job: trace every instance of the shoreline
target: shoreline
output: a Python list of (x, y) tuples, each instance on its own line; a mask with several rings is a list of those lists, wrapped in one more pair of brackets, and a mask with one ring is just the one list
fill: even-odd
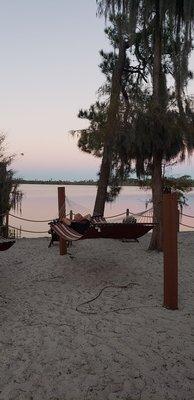
[[(21, 185), (57, 185), (70, 186), (68, 185), (77, 186), (97, 186), (98, 184), (97, 180), (96, 182), (93, 182), (87, 181), (84, 182), (80, 181), (39, 181), (38, 180), (32, 181), (28, 180), (30, 181), (19, 181), (18, 184)], [(143, 190), (145, 191), (148, 190), (147, 188), (142, 188), (139, 183), (134, 180), (130, 183), (124, 183), (120, 186), (123, 187), (138, 187)], [(194, 189), (194, 182), (193, 185), (192, 184), (191, 189)], [(149, 188), (150, 191), (152, 189), (150, 188)]]

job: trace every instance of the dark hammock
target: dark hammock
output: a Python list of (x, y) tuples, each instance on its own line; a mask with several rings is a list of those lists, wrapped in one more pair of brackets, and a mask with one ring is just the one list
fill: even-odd
[(7, 241), (3, 242), (0, 242), (0, 251), (4, 251), (9, 249), (15, 242), (16, 241), (11, 240), (13, 241), (9, 241), (5, 242)]
[(56, 240), (60, 237), (68, 241), (82, 240), (87, 239), (101, 238), (122, 239), (131, 239), (136, 240), (140, 237), (144, 235), (152, 229), (153, 229), (154, 224), (150, 223), (110, 223), (90, 224), (90, 225), (79, 223), (83, 230), (79, 229), (75, 230), (75, 225), (71, 224), (71, 226), (65, 224), (58, 221), (50, 223), (51, 228), (49, 232), (52, 236), (51, 241), (49, 247)]
[(102, 224), (95, 226), (90, 226), (90, 228), (86, 231), (81, 239), (103, 238), (122, 239), (137, 239), (142, 236), (146, 234), (148, 232), (153, 228), (153, 224), (137, 223), (104, 223), (106, 224)]

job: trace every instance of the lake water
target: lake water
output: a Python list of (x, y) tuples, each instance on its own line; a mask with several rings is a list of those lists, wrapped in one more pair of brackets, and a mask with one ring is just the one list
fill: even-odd
[[(58, 217), (58, 210), (57, 185), (25, 184), (20, 187), (23, 193), (22, 210), (22, 214), (16, 211), (11, 213), (19, 217), (32, 220), (51, 220)], [(151, 191), (145, 191), (135, 186), (124, 186), (118, 198), (112, 203), (106, 205), (105, 216), (110, 216), (125, 212), (127, 208), (134, 213), (144, 211), (146, 208), (146, 203), (151, 197)], [(72, 208), (73, 212), (90, 213), (92, 214), (96, 193), (96, 186), (80, 185), (67, 185), (66, 188), (67, 203), (66, 201), (67, 214)], [(47, 232), (49, 228), (48, 222), (33, 222), (20, 220), (10, 216), (9, 224), (14, 227), (36, 232), (37, 233), (22, 232), (22, 237), (31, 237), (48, 236)], [(184, 208), (184, 213), (194, 216), (194, 189), (187, 195), (189, 206)], [(187, 225), (194, 226), (194, 218), (183, 217), (182, 222)], [(113, 221), (117, 222), (123, 218), (114, 218)], [(185, 227), (181, 227), (181, 230), (190, 230)]]

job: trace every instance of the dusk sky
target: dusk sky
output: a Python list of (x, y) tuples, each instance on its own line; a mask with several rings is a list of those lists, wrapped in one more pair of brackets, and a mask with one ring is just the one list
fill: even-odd
[[(99, 50), (107, 48), (108, 44), (104, 34), (104, 20), (96, 17), (96, 0), (71, 1), (67, 0), (7, 0), (0, 2), (1, 6), (0, 23), (0, 131), (7, 134), (8, 153), (16, 153), (16, 161), (13, 166), (17, 171), (17, 175), (24, 178), (63, 179), (84, 179), (95, 178), (99, 168), (100, 161), (77, 150), (76, 140), (71, 137), (68, 131), (86, 126), (86, 122), (78, 119), (77, 114), (80, 108), (87, 108), (95, 101), (97, 90), (104, 80), (97, 65), (100, 61)], [(191, 174), (194, 178), (194, 158), (173, 170), (173, 174)], [(190, 68), (194, 70), (194, 54), (191, 59)], [(194, 81), (189, 88), (189, 93), (194, 93)], [(24, 156), (19, 155), (24, 152)]]

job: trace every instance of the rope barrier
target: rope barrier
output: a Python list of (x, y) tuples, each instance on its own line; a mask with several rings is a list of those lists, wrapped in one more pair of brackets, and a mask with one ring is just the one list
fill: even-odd
[(194, 218), (194, 216), (186, 214), (181, 213), (181, 216), (189, 217), (190, 218)]
[[(149, 208), (151, 209), (145, 210), (143, 211), (138, 213), (134, 213), (129, 210), (129, 214), (133, 215), (134, 216), (140, 216), (148, 212), (153, 210), (153, 208)], [(116, 215), (110, 216), (104, 217), (108, 219), (109, 219), (118, 217), (124, 215), (126, 215), (126, 212), (122, 213)], [(145, 218), (150, 218), (150, 216), (145, 216)]]
[[(18, 228), (14, 226), (9, 225), (10, 228), (18, 230), (25, 232), (32, 233), (37, 233), (41, 234), (48, 233), (48, 231), (37, 231), (27, 230), (22, 228)], [(184, 224), (180, 222), (180, 226), (181, 225), (188, 228), (193, 229), (194, 229), (194, 226), (189, 226), (191, 225)], [(150, 218), (149, 216), (145, 216), (142, 218)], [(124, 214), (122, 213), (123, 214), (118, 214), (118, 216), (120, 216)], [(136, 215), (138, 214), (133, 214)], [(26, 220), (29, 221), (31, 220)]]
[(185, 227), (189, 228), (194, 229), (194, 226), (190, 226), (182, 223), (180, 222), (179, 224)]
[(105, 218), (109, 219), (118, 217), (124, 215), (126, 215), (126, 212), (122, 213), (116, 215), (110, 216), (106, 216)]
[(48, 233), (48, 231), (33, 231), (27, 230), (20, 228), (19, 228), (9, 225), (10, 228), (25, 232), (32, 233)]
[[(17, 216), (10, 213), (9, 215), (14, 218), (29, 222), (35, 222), (39, 223), (50, 222), (55, 218), (52, 218), (48, 220), (36, 220), (28, 219)], [(65, 215), (68, 216), (69, 216), (70, 213), (69, 213), (67, 214)]]
[[(133, 212), (129, 210), (129, 215), (131, 215), (145, 219), (149, 219), (153, 218), (153, 217), (150, 212), (154, 209), (152, 208), (149, 209), (141, 212), (133, 213)], [(14, 218), (25, 221), (29, 222), (40, 223), (48, 223), (52, 221), (54, 219), (52, 218), (48, 220), (37, 220), (29, 219), (17, 216), (10, 213), (9, 215)], [(114, 214), (116, 215), (114, 215), (104, 217), (108, 219), (117, 218), (126, 215), (126, 212), (122, 212), (124, 213)], [(180, 225), (193, 229), (194, 229), (194, 227), (190, 226), (186, 224), (180, 223)], [(42, 233), (46, 233), (46, 231), (42, 232), (36, 231), (31, 231), (23, 230), (27, 232)], [(190, 218), (194, 218), (194, 216), (186, 214), (181, 214), (184, 216)], [(73, 214), (71, 215), (76, 214), (71, 210), (72, 211), (65, 215), (68, 216), (72, 213)], [(150, 215), (143, 215), (146, 213), (150, 213)], [(5, 215), (7, 214), (3, 214), (1, 215)], [(18, 228), (13, 228), (16, 229)]]
[[(52, 218), (48, 220), (35, 220), (24, 218), (14, 215), (10, 213), (9, 215), (14, 218), (29, 222), (35, 222), (40, 223), (49, 222), (53, 220), (55, 218)], [(110, 216), (109, 216), (104, 217), (108, 219), (120, 217), (121, 216), (126, 215), (126, 212), (125, 212)], [(129, 214), (136, 216), (141, 216), (145, 213), (149, 211), (150, 210), (145, 210), (145, 211), (137, 213), (136, 214), (129, 211)], [(152, 218), (149, 216), (144, 216), (144, 218)], [(71, 214), (69, 213), (65, 215), (68, 216)], [(72, 210), (72, 214), (76, 214), (73, 212)]]
[(39, 222), (41, 223), (46, 222), (50, 222), (54, 219), (44, 220), (35, 220), (23, 218), (12, 214), (8, 214), (12, 217), (20, 220), (31, 222)]

